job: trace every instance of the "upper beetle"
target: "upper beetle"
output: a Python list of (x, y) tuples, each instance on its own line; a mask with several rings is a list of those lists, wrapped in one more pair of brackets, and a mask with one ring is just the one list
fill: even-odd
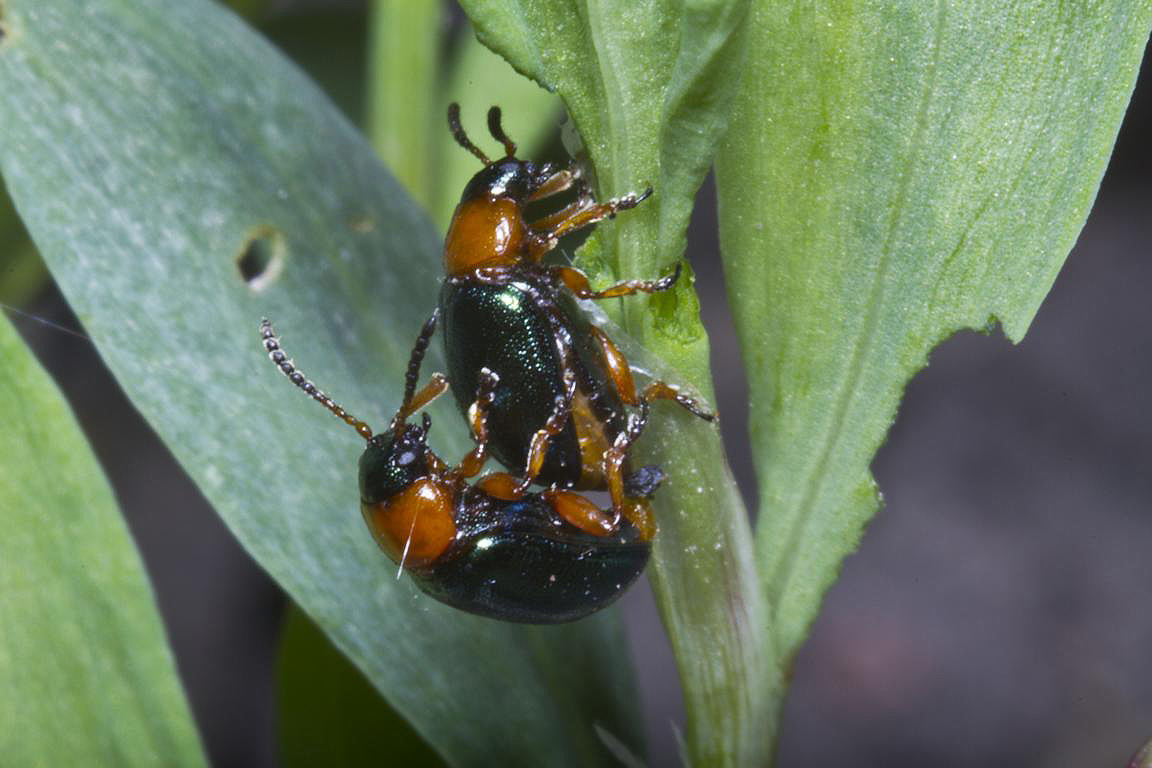
[[(523, 474), (517, 490), (524, 494), (532, 483), (555, 487), (610, 490), (616, 510), (625, 509), (631, 486), (643, 490), (660, 472), (633, 472), (627, 465), (627, 406), (639, 406), (655, 399), (672, 399), (702, 419), (714, 418), (701, 404), (664, 382), (655, 381), (638, 391), (628, 362), (605, 332), (589, 322), (574, 300), (611, 298), (666, 290), (676, 282), (681, 268), (658, 280), (630, 280), (599, 291), (592, 289), (585, 274), (571, 266), (546, 264), (543, 260), (565, 235), (639, 205), (652, 191), (597, 203), (583, 182), (577, 168), (518, 159), (515, 145), (502, 130), (500, 109), (493, 106), (488, 115), (488, 130), (504, 146), (505, 156), (491, 161), (467, 136), (460, 125), (458, 104), (449, 107), (449, 124), (456, 141), (485, 165), (467, 184), (452, 218), (443, 251), (444, 277), (438, 307), (421, 334), (424, 345), (438, 322), (442, 327), (449, 382), (461, 411), (467, 411), (483, 370), (493, 371), (499, 379), (488, 414), (491, 452), (506, 466)], [(556, 212), (531, 220), (525, 207), (575, 188), (576, 198)]]

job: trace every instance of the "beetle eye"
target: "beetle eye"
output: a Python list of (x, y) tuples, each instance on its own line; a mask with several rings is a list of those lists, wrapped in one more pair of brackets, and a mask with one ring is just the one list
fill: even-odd
[(396, 461), (397, 465), (404, 467), (410, 465), (416, 461), (416, 454), (411, 451), (404, 451), (397, 457)]

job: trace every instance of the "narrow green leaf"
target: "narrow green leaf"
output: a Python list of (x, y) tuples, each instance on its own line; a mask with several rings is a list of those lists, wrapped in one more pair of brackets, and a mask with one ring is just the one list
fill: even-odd
[[(4, 22), (10, 32), (0, 50), (0, 168), (37, 246), (118, 380), (247, 549), (439, 753), (454, 765), (518, 764), (528, 754), (536, 765), (587, 765), (608, 759), (594, 729), (601, 726), (631, 746), (639, 741), (618, 622), (609, 614), (564, 628), (520, 628), (468, 616), (421, 596), (377, 550), (359, 518), (355, 477), (360, 438), (293, 388), (269, 365), (256, 340), (259, 317), (272, 316), (305, 371), (350, 410), (379, 427), (396, 407), (410, 344), (436, 296), (439, 266), (437, 233), (375, 160), (369, 147), (314, 87), (235, 17), (209, 0), (6, 0)], [(437, 418), (433, 441), (448, 458), (464, 448), (459, 418)], [(270, 258), (259, 278), (246, 285), (239, 267), (246, 254)]]
[[(748, 4), (743, 0), (590, 0), (463, 0), (482, 41), (505, 56), (518, 69), (561, 95), (582, 140), (602, 198), (641, 190), (649, 183), (656, 189), (652, 200), (602, 226), (579, 254), (580, 264), (606, 283), (617, 278), (651, 277), (668, 269), (683, 256), (685, 232), (694, 199), (726, 124), (728, 103), (735, 92), (744, 46), (742, 27)], [(771, 667), (767, 617), (754, 566), (748, 518), (727, 466), (718, 431), (661, 405), (639, 452), (644, 460), (658, 461), (671, 477), (655, 502), (660, 528), (651, 576), (677, 658), (686, 696), (688, 757), (693, 764), (759, 765), (767, 761), (770, 742), (765, 724), (773, 719), (767, 693), (777, 672)], [(707, 342), (689, 275), (672, 294), (657, 297), (624, 299), (618, 306), (622, 326), (672, 371), (673, 382), (711, 395)]]
[(717, 161), (722, 237), (730, 295), (750, 377), (751, 423), (762, 501), (756, 542), (783, 665), (792, 659), (846, 555), (854, 549), (878, 501), (868, 466), (894, 418), (905, 382), (928, 361), (930, 349), (959, 328), (988, 328), (998, 320), (1010, 338), (1020, 340), (1079, 232), (1096, 191), (1134, 82), (1152, 16), (1150, 2), (1057, 3), (1044, 0), (1023, 3), (757, 2), (750, 18), (748, 64), (727, 139)]
[(64, 399), (4, 317), (0, 316), (0, 525), (0, 751), (3, 764), (19, 766), (109, 765), (126, 766), (199, 766), (205, 763), (142, 565), (108, 485)]
[(434, 107), (437, 103), (442, 17), (441, 0), (372, 0), (370, 7), (370, 34), (367, 100), (367, 133), (373, 145), (385, 163), (418, 203), (429, 209), (435, 198), (435, 149), (443, 132), (442, 122), (434, 119)]
[(442, 766), (443, 762), (420, 738), (406, 721), (385, 703), (379, 694), (298, 608), (291, 606), (283, 629), (278, 667), (280, 758), (284, 768), (364, 766), (380, 763), (415, 768)]

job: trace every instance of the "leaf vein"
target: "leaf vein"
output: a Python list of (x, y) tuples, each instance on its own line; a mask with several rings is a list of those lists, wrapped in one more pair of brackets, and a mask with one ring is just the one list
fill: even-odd
[[(945, 0), (939, 0), (933, 43), (933, 58), (924, 90), (917, 112), (913, 134), (893, 203), (885, 238), (869, 292), (867, 315), (854, 342), (848, 367), (839, 392), (836, 396), (833, 416), (799, 506), (799, 512), (790, 525), (783, 542), (784, 554), (776, 571), (767, 575), (765, 581), (771, 600), (772, 624), (779, 632), (782, 598), (796, 572), (796, 560), (800, 544), (815, 521), (814, 507), (828, 479), (828, 466), (840, 440), (857, 388), (879, 321), (886, 279), (892, 259), (895, 239), (905, 214), (912, 175), (928, 125), (928, 114), (935, 96), (940, 65), (946, 6)], [(788, 656), (794, 649), (782, 638), (778, 638), (781, 643), (781, 652)]]

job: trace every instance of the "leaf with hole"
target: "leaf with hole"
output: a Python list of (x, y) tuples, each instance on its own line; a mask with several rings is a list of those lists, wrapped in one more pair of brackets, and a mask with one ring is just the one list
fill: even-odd
[[(319, 90), (232, 15), (208, 0), (171, 3), (130, 0), (7, 0), (4, 9), (13, 34), (0, 55), (0, 166), (22, 217), (64, 292), (115, 376), (245, 547), (439, 753), (455, 766), (508, 763), (528, 753), (545, 765), (583, 765), (608, 759), (594, 728), (601, 726), (631, 746), (639, 742), (621, 633), (611, 614), (560, 629), (511, 627), (462, 614), (421, 596), (374, 547), (357, 509), (356, 464), (362, 440), (289, 385), (266, 360), (255, 333), (262, 314), (271, 317), (304, 370), (353, 413), (380, 427), (397, 404), (409, 348), (436, 296), (440, 238)], [(464, 448), (461, 420), (446, 405), (434, 422), (433, 444), (448, 457)], [(244, 282), (239, 264), (257, 239), (270, 249), (279, 272), (260, 271), (263, 282)]]

